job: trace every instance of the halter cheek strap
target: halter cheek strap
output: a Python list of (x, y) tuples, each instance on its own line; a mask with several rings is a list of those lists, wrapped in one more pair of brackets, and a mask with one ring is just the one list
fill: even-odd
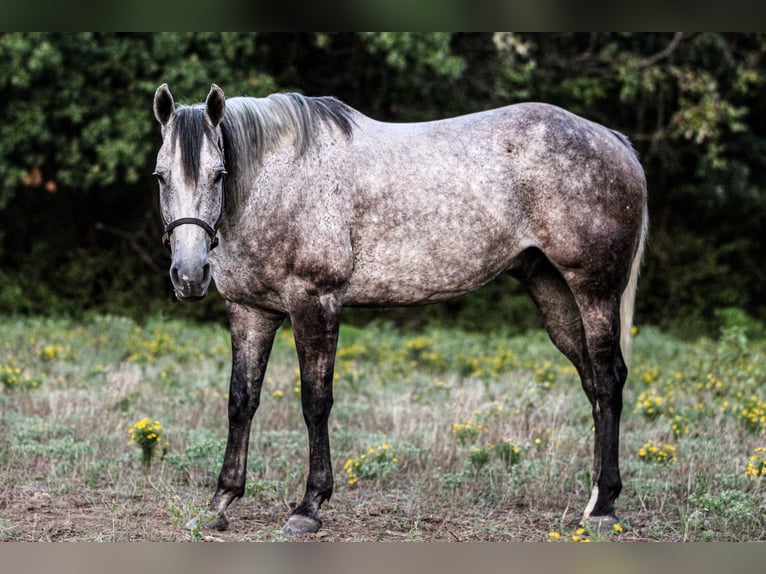
[(170, 250), (170, 237), (174, 228), (187, 224), (192, 224), (203, 228), (211, 240), (210, 249), (215, 248), (218, 244), (218, 238), (216, 229), (203, 220), (196, 218), (187, 217), (175, 220), (166, 225), (162, 238), (162, 242), (166, 249)]

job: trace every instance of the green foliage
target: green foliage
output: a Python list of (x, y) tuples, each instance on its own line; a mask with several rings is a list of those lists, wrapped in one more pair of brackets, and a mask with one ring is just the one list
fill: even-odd
[(456, 79), (461, 75), (465, 67), (462, 59), (452, 53), (450, 44), (452, 33), (418, 33), (406, 34), (387, 32), (369, 32), (360, 34), (369, 47), (370, 52), (376, 54), (383, 54), (387, 65), (401, 72), (406, 71), (414, 75), (435, 74), (446, 79)]
[(211, 484), (213, 479), (219, 471), (226, 443), (224, 438), (210, 436), (209, 432), (203, 430), (190, 434), (183, 449), (172, 449), (166, 457), (167, 463), (185, 474), (191, 482), (198, 483), (203, 486)]
[[(0, 73), (0, 89), (3, 95), (5, 120), (0, 128), (1, 179), (7, 183), (0, 198), (6, 203), (8, 195), (24, 186), (86, 190), (107, 188), (118, 183), (133, 185), (146, 182), (146, 169), (157, 137), (151, 114), (151, 99), (157, 86), (164, 81), (189, 98), (201, 99), (209, 88), (210, 77), (216, 77), (233, 62), (251, 62), (255, 48), (254, 39), (245, 35), (208, 33), (203, 35), (174, 33), (129, 35), (89, 33), (71, 34), (35, 34), (17, 33), (0, 35), (0, 58), (7, 63)], [(268, 79), (245, 64), (233, 78), (227, 75), (227, 86), (230, 90), (268, 93), (275, 87)]]
[(390, 473), (394, 471), (399, 461), (391, 447), (387, 442), (373, 447), (368, 447), (365, 452), (356, 456), (350, 457), (344, 462), (343, 467), (348, 485), (354, 485), (361, 479), (384, 478)]
[[(251, 34), (239, 33), (0, 33), (0, 107), (4, 120), (0, 128), (0, 307), (5, 312), (74, 314), (89, 310), (145, 315), (146, 309), (167, 309), (173, 296), (166, 277), (167, 257), (160, 247), (155, 183), (150, 178), (159, 137), (151, 109), (153, 91), (167, 81), (182, 103), (201, 101), (214, 81), (228, 93), (258, 96), (281, 90), (336, 95), (369, 115), (386, 120), (428, 120), (526, 100), (552, 102), (626, 133), (636, 146), (646, 170), (650, 197), (651, 239), (639, 291), (637, 318), (680, 332), (716, 333), (719, 326), (733, 320), (732, 308), (753, 319), (753, 330), (766, 321), (766, 283), (760, 262), (766, 249), (766, 123), (762, 117), (766, 36), (761, 33), (499, 33), (425, 33)], [(413, 325), (433, 320), (475, 331), (511, 326), (520, 332), (540, 325), (538, 314), (510, 280), (502, 280), (487, 289), (416, 316), (409, 310), (392, 317)], [(222, 317), (220, 299), (200, 307), (171, 310), (201, 318)]]

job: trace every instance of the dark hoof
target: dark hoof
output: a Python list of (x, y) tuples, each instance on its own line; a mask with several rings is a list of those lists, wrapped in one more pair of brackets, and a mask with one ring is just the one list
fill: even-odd
[(295, 536), (313, 533), (317, 532), (321, 527), (321, 521), (304, 515), (295, 514), (290, 516), (287, 522), (283, 528), (282, 533), (287, 536)]
[(616, 516), (612, 515), (607, 515), (605, 516), (591, 516), (581, 522), (581, 526), (592, 528), (601, 533), (613, 531), (615, 527), (619, 522)]
[(193, 531), (201, 529), (213, 530), (222, 531), (227, 530), (229, 523), (228, 519), (224, 513), (217, 514), (209, 512), (203, 513), (188, 521), (184, 527), (187, 530)]

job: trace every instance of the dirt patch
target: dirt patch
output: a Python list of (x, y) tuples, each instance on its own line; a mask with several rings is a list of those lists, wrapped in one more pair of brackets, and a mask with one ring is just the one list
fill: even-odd
[[(323, 507), (324, 526), (319, 533), (299, 538), (308, 541), (542, 541), (549, 538), (550, 524), (557, 520), (553, 512), (534, 511), (508, 501), (492, 508), (458, 509), (448, 506), (437, 508), (420, 507), (419, 501), (409, 499), (402, 493), (381, 493), (360, 488), (348, 491)], [(42, 490), (23, 488), (3, 492), (0, 501), (0, 539), (7, 541), (186, 541), (195, 539), (195, 535), (183, 528), (182, 519), (170, 510), (168, 502), (149, 484), (143, 490), (128, 494), (106, 489), (76, 491), (52, 495)], [(246, 497), (235, 502), (229, 512), (230, 526), (228, 531), (203, 531), (200, 538), (210, 541), (270, 541), (283, 539), (280, 530), (290, 509), (275, 501), (260, 501)], [(571, 515), (568, 520), (574, 530), (577, 526), (577, 516)], [(190, 500), (196, 493), (189, 493)]]

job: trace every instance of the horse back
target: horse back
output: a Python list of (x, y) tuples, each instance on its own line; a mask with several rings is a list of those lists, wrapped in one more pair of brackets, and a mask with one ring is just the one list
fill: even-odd
[(355, 267), (348, 295), (351, 304), (412, 304), (442, 300), (474, 289), (513, 266), (515, 258), (528, 247), (538, 247), (560, 266), (579, 266), (598, 249), (605, 252), (624, 251), (628, 260), (640, 227), (645, 197), (644, 173), (626, 138), (600, 125), (553, 106), (542, 104), (520, 104), (451, 119), (417, 124), (362, 123), (360, 132), (354, 136), (351, 232)]

